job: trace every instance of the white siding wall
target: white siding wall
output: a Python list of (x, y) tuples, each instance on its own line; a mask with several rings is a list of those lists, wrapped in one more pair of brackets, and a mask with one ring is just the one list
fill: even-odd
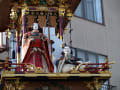
[[(114, 85), (118, 87), (118, 89), (116, 90), (120, 90), (120, 70), (119, 72), (120, 66), (120, 0), (103, 0), (103, 6), (104, 11), (105, 25), (101, 25), (84, 20), (76, 17), (73, 17), (72, 22), (72, 27), (74, 30), (72, 34), (73, 46), (76, 47), (95, 52), (107, 55), (109, 56), (110, 61), (114, 61), (117, 63), (111, 66), (113, 66), (112, 70), (111, 70), (113, 75), (111, 79), (111, 85)], [(67, 43), (69, 39), (69, 35), (67, 31), (67, 34), (65, 36), (65, 40)]]

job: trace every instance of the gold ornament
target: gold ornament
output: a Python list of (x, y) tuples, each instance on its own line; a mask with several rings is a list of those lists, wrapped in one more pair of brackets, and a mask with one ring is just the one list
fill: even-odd
[(24, 6), (23, 10), (22, 8), (22, 16), (29, 14), (29, 8), (27, 6)]
[(64, 5), (60, 5), (59, 8), (59, 14), (60, 16), (64, 16), (65, 12), (65, 6)]
[(31, 0), (31, 2), (33, 5), (37, 5), (40, 4), (40, 0)]
[(69, 0), (57, 0), (61, 3), (64, 3), (68, 1)]
[(10, 17), (12, 20), (16, 20), (18, 16), (17, 17), (17, 13), (15, 9), (16, 8), (12, 8), (11, 10)]
[(71, 10), (69, 8), (66, 13), (67, 19), (70, 20), (72, 19), (73, 14)]
[(95, 90), (100, 90), (100, 88), (102, 88), (103, 81), (99, 81), (96, 77), (96, 79), (94, 79), (93, 83), (94, 81), (94, 87), (97, 89)]
[(41, 13), (39, 14), (43, 16), (45, 14), (43, 12), (39, 12)]
[(47, 4), (50, 5), (54, 5), (55, 3), (55, 1), (53, 0), (47, 0)]

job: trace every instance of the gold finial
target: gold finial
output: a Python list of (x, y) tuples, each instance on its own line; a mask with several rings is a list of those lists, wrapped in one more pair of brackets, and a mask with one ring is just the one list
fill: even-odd
[(115, 61), (112, 61), (108, 64), (115, 64)]
[(70, 20), (72, 19), (73, 14), (71, 10), (69, 8), (66, 13), (67, 19)]
[(59, 14), (60, 16), (64, 16), (65, 12), (65, 7), (62, 3), (60, 6), (59, 4)]
[(23, 9), (22, 10), (22, 16), (23, 16), (29, 13), (29, 8), (25, 5)]

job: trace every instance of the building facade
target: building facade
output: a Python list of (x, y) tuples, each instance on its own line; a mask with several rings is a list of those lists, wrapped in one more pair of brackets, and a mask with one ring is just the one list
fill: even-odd
[[(119, 70), (120, 66), (120, 54), (119, 56), (120, 50), (120, 39), (119, 41), (120, 35), (120, 17), (119, 19), (120, 13), (120, 0), (102, 0), (101, 6), (102, 12), (102, 23), (101, 21), (96, 23), (96, 21), (87, 20), (80, 16), (81, 17), (75, 15), (72, 20), (72, 29), (73, 27), (72, 36), (72, 43), (73, 47), (75, 47), (89, 51), (90, 51), (102, 54), (108, 56), (110, 61), (114, 61), (117, 62), (113, 65), (112, 66), (111, 73), (112, 71), (112, 78), (110, 80), (110, 85), (116, 86), (117, 88), (117, 90), (120, 90), (120, 74)], [(69, 34), (67, 31), (67, 34), (65, 36), (65, 42), (70, 43), (68, 42), (69, 38)], [(83, 0), (85, 1), (89, 1), (90, 4), (90, 1), (96, 1), (94, 0)], [(68, 25), (67, 29), (69, 27)], [(101, 0), (97, 0), (99, 1)], [(90, 6), (89, 7), (90, 9)]]

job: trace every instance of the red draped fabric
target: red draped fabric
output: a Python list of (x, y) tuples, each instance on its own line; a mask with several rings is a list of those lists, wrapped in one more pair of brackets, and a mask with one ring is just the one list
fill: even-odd
[[(50, 58), (49, 50), (48, 45), (48, 41), (46, 41), (48, 40), (44, 41), (40, 39), (35, 39), (34, 41), (32, 40), (26, 39), (25, 42), (25, 44), (23, 44), (22, 50), (26, 52), (22, 54), (24, 56), (22, 62), (23, 63), (28, 63), (33, 64), (37, 67), (41, 67), (42, 69), (43, 65), (42, 60), (42, 55), (43, 55), (47, 64), (49, 71), (49, 72), (53, 72), (54, 71), (54, 67)], [(36, 48), (40, 48), (43, 52), (44, 50), (44, 53), (40, 52), (41, 51), (32, 52), (34, 47)], [(26, 49), (28, 50), (25, 50)]]

